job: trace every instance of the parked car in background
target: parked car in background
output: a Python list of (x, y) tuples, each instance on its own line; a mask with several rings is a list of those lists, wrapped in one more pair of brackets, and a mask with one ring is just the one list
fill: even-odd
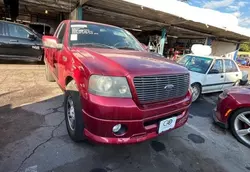
[(248, 65), (248, 60), (247, 59), (242, 57), (238, 57), (236, 60), (237, 63), (241, 65)]
[(34, 31), (42, 36), (43, 35), (51, 35), (51, 33), (52, 27), (48, 24), (44, 23), (32, 22), (33, 23), (29, 23), (28, 26), (34, 30)]
[(202, 56), (190, 54), (186, 55), (178, 61), (179, 64), (186, 67), (190, 72), (190, 82), (193, 94), (192, 102), (196, 101), (200, 96), (202, 94), (222, 91), (235, 85), (245, 85), (248, 81), (248, 72), (244, 71), (241, 71), (235, 61), (221, 57), (206, 56)]
[(42, 41), (40, 37), (30, 28), (24, 25), (11, 22), (4, 21), (0, 21), (0, 57), (1, 59), (12, 60), (33, 60), (42, 62), (43, 60), (42, 58), (43, 56)]
[(226, 89), (222, 94), (220, 94), (218, 102), (213, 115), (215, 122), (221, 126), (225, 128), (229, 128), (238, 141), (239, 141), (250, 148), (250, 86), (247, 86), (243, 87), (234, 87), (230, 89)]
[(46, 77), (48, 81), (52, 81), (56, 80), (59, 85), (65, 92), (65, 98), (64, 109), (67, 129), (68, 133), (72, 140), (77, 141), (87, 138), (93, 141), (98, 142), (112, 144), (121, 144), (141, 142), (159, 135), (167, 131), (175, 129), (184, 125), (188, 118), (188, 109), (191, 103), (191, 92), (189, 89), (189, 73), (187, 69), (174, 63), (169, 61), (158, 54), (147, 52), (137, 40), (127, 30), (113, 26), (103, 24), (84, 21), (66, 21), (61, 22), (53, 36), (43, 36), (43, 42), (45, 49), (45, 59)]

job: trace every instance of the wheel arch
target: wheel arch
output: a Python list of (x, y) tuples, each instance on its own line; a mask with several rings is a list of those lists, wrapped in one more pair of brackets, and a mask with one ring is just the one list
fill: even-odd
[(69, 77), (68, 75), (65, 79), (65, 87), (73, 80), (75, 79), (73, 77), (69, 75)]
[(82, 86), (81, 88), (80, 85), (77, 79), (70, 75), (68, 75), (65, 79), (64, 84), (65, 82), (64, 92), (67, 88), (67, 86), (71, 81), (75, 81), (75, 84), (77, 88), (81, 95), (82, 93), (82, 88), (81, 90)]
[(233, 115), (234, 114), (238, 111), (242, 109), (248, 109), (246, 108), (250, 109), (250, 107), (246, 105), (243, 105), (231, 111), (228, 115), (228, 117), (227, 122), (230, 129), (231, 125), (230, 127), (230, 121)]
[(201, 92), (202, 94), (202, 84), (199, 82), (194, 82), (190, 85), (195, 85), (196, 84), (200, 86)]

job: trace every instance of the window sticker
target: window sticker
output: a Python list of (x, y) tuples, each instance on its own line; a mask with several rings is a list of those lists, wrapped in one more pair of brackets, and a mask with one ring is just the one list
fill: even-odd
[(77, 34), (71, 34), (70, 40), (73, 41), (77, 41)]
[(72, 29), (72, 34), (92, 34), (90, 35), (94, 34), (94, 32), (86, 28), (79, 28), (75, 27), (73, 28)]
[(75, 24), (70, 26), (72, 27), (70, 28), (76, 28), (74, 27), (81, 28), (87, 28), (89, 26), (85, 25), (80, 24), (80, 25)]

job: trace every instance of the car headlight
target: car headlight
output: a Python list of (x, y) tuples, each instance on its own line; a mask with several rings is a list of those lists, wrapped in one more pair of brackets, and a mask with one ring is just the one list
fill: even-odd
[(132, 97), (128, 83), (125, 77), (116, 77), (97, 75), (93, 75), (90, 77), (89, 84), (89, 92), (93, 94), (108, 97), (125, 97), (130, 98)]

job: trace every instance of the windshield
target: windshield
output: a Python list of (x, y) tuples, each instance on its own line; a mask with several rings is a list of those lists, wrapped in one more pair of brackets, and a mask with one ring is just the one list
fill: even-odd
[(214, 59), (204, 57), (196, 56), (195, 56), (188, 55), (184, 57), (178, 61), (179, 64), (186, 67), (189, 71), (191, 71), (205, 74), (210, 66), (213, 60)]
[(123, 29), (114, 27), (101, 25), (93, 24), (71, 24), (70, 35), (70, 46), (82, 46), (95, 47), (102, 48), (121, 49), (134, 50), (141, 51), (143, 50), (141, 46), (135, 38), (127, 31)]

